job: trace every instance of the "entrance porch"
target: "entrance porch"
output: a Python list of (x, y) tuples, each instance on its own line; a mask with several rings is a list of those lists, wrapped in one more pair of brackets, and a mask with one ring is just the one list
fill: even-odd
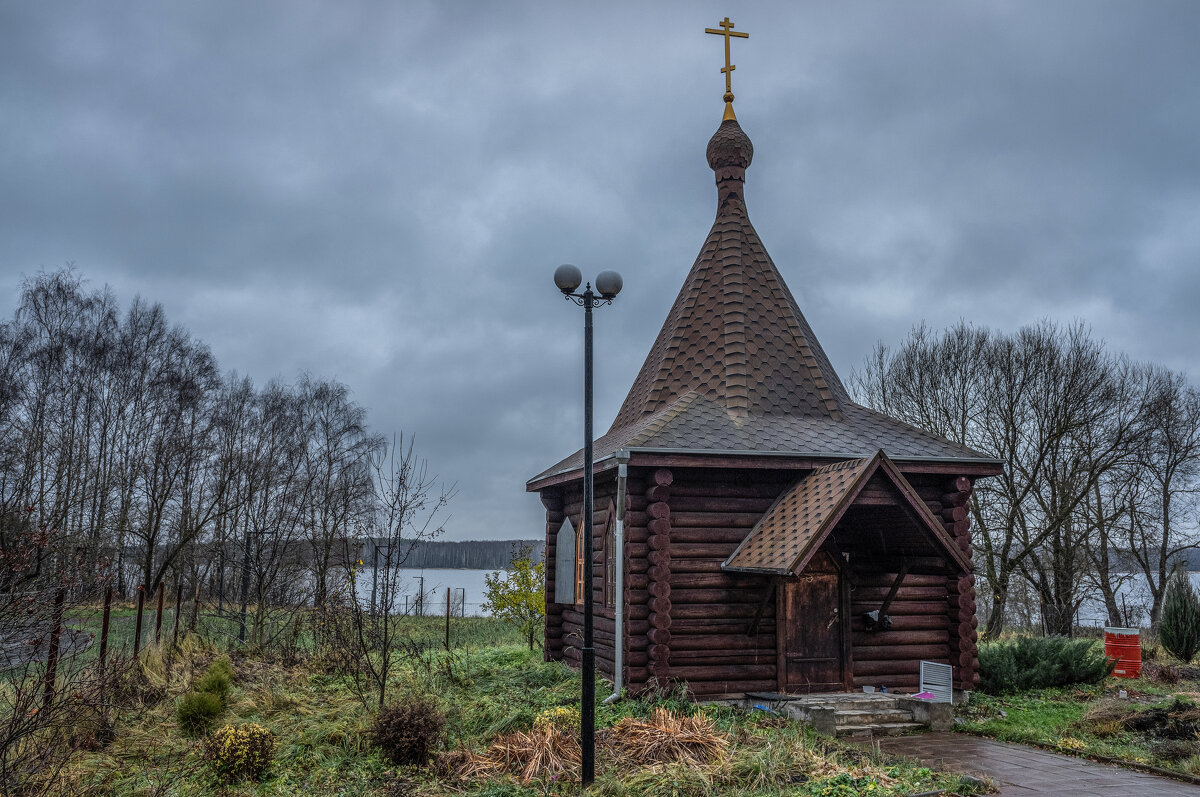
[(767, 575), (775, 599), (776, 685), (778, 693), (792, 695), (849, 691), (864, 686), (916, 687), (922, 660), (954, 665), (959, 600), (958, 579), (970, 572), (969, 560), (907, 480), (881, 450), (873, 458), (841, 462), (815, 470), (792, 485), (759, 520), (736, 551), (721, 565), (724, 572)]

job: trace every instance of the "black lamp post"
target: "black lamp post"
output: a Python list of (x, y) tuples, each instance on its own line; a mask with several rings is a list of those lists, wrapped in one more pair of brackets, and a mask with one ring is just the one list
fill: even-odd
[(581, 709), (582, 786), (591, 786), (594, 779), (595, 696), (594, 692), (595, 670), (593, 639), (593, 441), (592, 418), (593, 390), (593, 336), (592, 311), (594, 307), (610, 304), (622, 287), (622, 278), (616, 271), (605, 270), (596, 276), (596, 295), (589, 282), (582, 293), (575, 293), (583, 278), (580, 270), (572, 265), (565, 264), (558, 267), (554, 274), (554, 282), (566, 298), (583, 307), (585, 312), (584, 401), (584, 500), (582, 524), (583, 544), (584, 636), (581, 663), (582, 686)]

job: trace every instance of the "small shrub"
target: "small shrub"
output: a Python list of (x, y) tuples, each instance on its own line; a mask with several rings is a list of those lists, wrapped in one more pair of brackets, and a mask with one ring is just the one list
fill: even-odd
[(214, 671), (224, 675), (232, 683), (235, 673), (230, 659), (226, 656), (221, 656), (213, 661), (209, 667), (210, 673)]
[(1172, 576), (1166, 590), (1159, 619), (1159, 639), (1162, 647), (1186, 664), (1200, 651), (1200, 598), (1191, 585), (1187, 573), (1180, 568)]
[(1040, 688), (1100, 682), (1111, 673), (1115, 661), (1105, 658), (1099, 644), (1094, 640), (1059, 637), (1019, 637), (1011, 641), (987, 643), (979, 646), (980, 675), (979, 690), (989, 694), (1000, 695)]
[(224, 673), (210, 669), (200, 678), (194, 684), (195, 691), (214, 695), (223, 703), (227, 697), (231, 686), (230, 680)]
[(194, 685), (195, 692), (208, 692), (214, 694), (224, 703), (232, 684), (233, 674), (232, 666), (227, 658), (223, 657), (214, 661), (208, 668), (202, 677), (198, 679)]
[(575, 735), (580, 732), (581, 722), (580, 710), (578, 706), (560, 706), (545, 710), (536, 717), (534, 725), (539, 729), (550, 726), (554, 727), (569, 735)]
[(216, 731), (208, 740), (205, 747), (205, 758), (219, 778), (226, 783), (232, 783), (248, 779), (256, 781), (261, 780), (271, 763), (275, 746), (275, 738), (269, 730), (254, 722), (240, 725), (226, 725)]
[(192, 692), (182, 696), (176, 706), (176, 715), (179, 722), (184, 731), (190, 733), (198, 733), (208, 728), (222, 711), (223, 706), (219, 697), (209, 692)]
[(373, 728), (373, 735), (375, 742), (393, 763), (423, 766), (428, 763), (431, 753), (441, 743), (445, 726), (445, 716), (436, 700), (430, 696), (413, 696), (404, 701), (386, 707), (377, 714)]

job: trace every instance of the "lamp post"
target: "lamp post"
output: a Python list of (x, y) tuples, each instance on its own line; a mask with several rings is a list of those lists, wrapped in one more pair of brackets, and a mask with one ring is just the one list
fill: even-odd
[(616, 271), (605, 270), (596, 276), (596, 293), (589, 282), (582, 293), (575, 293), (583, 278), (579, 268), (566, 264), (558, 267), (554, 274), (554, 282), (566, 298), (583, 307), (585, 312), (584, 383), (584, 412), (583, 515), (582, 519), (583, 545), (584, 636), (581, 661), (582, 688), (581, 713), (582, 785), (586, 788), (594, 781), (594, 755), (595, 737), (594, 694), (595, 666), (593, 640), (593, 441), (592, 418), (593, 390), (593, 337), (592, 308), (610, 304), (622, 288), (622, 278)]

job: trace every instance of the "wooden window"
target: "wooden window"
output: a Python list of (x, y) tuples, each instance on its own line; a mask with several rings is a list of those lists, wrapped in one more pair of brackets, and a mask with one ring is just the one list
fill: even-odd
[(556, 537), (555, 544), (554, 597), (555, 603), (566, 604), (573, 604), (575, 595), (576, 541), (576, 530), (570, 520), (566, 518), (561, 525)]
[(617, 557), (619, 553), (616, 549), (615, 536), (615, 504), (610, 503), (607, 515), (607, 519), (604, 537), (604, 586), (603, 590), (604, 606), (608, 608), (615, 608), (616, 602), (616, 577)]
[(585, 572), (584, 568), (585, 542), (583, 535), (585, 525), (582, 518), (576, 534), (575, 552), (574, 602), (578, 605), (584, 604), (584, 582)]

